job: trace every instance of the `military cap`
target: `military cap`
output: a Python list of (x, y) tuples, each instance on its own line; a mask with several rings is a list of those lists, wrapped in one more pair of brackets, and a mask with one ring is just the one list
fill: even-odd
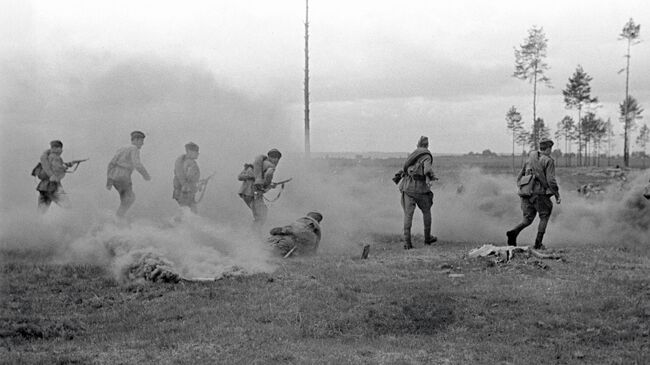
[(268, 151), (267, 156), (270, 157), (281, 158), (282, 156), (282, 155), (279, 150), (278, 150), (274, 148)]
[(428, 137), (424, 136), (421, 136), (419, 139), (417, 146), (418, 147), (428, 147), (429, 144)]
[(50, 147), (53, 148), (58, 147), (62, 148), (63, 146), (62, 142), (59, 140), (54, 140), (50, 142)]
[(547, 138), (542, 138), (540, 141), (540, 148), (544, 149), (550, 147), (552, 147), (554, 144), (555, 143), (551, 140)]
[(185, 144), (185, 149), (188, 151), (199, 151), (199, 146), (193, 142), (188, 142), (190, 143)]
[(317, 212), (312, 211), (312, 212), (307, 213), (307, 216), (317, 221), (317, 222), (321, 222), (322, 218), (323, 218), (321, 214)]
[(141, 138), (143, 139), (145, 138), (145, 134), (143, 132), (139, 131), (134, 131), (132, 132), (131, 133), (131, 139)]

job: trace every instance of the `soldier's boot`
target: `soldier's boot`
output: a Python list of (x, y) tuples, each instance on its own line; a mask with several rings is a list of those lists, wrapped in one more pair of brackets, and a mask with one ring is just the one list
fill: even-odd
[(431, 235), (431, 226), (425, 223), (424, 232), (424, 244), (426, 245), (430, 245), (438, 240), (439, 239), (435, 236)]
[(410, 234), (405, 234), (404, 237), (404, 249), (407, 250), (415, 248), (413, 247)]
[(431, 244), (436, 242), (438, 239), (437, 237), (429, 234), (427, 238), (427, 236), (425, 236), (424, 244), (427, 245), (431, 245)]
[(511, 230), (506, 232), (508, 246), (517, 246), (517, 237), (519, 233), (519, 231), (515, 230)]
[(544, 233), (545, 232), (538, 232), (536, 238), (535, 243), (533, 248), (537, 250), (544, 250), (547, 248), (542, 244)]

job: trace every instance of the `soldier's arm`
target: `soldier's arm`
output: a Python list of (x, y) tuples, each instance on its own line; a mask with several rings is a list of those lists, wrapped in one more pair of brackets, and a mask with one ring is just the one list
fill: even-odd
[(430, 178), (432, 180), (437, 180), (437, 179), (434, 173), (433, 168), (432, 157), (428, 156), (425, 156), (425, 157), (422, 164), (423, 166), (423, 172), (425, 176)]
[(60, 156), (59, 156), (54, 155), (49, 157), (50, 166), (52, 170), (53, 174), (50, 178), (52, 180), (60, 181), (65, 175), (65, 173), (67, 169), (67, 167)]
[(273, 177), (275, 170), (275, 168), (271, 167), (264, 172), (264, 182), (263, 182), (265, 187), (271, 187), (272, 185)]
[(559, 187), (556, 178), (555, 173), (555, 169), (554, 160), (552, 159), (548, 159), (548, 162), (546, 168), (546, 176), (547, 182), (549, 186), (553, 191), (556, 198), (560, 198)]
[(185, 172), (186, 183), (189, 184), (193, 184), (197, 183), (200, 179), (200, 171), (196, 162), (197, 161), (191, 160), (187, 160), (184, 165), (185, 169), (184, 174)]
[(47, 153), (43, 153), (40, 158), (41, 165), (46, 174), (50, 177), (54, 175), (54, 172), (53, 172), (50, 164), (49, 157)]
[(141, 174), (146, 181), (148, 181), (151, 179), (149, 174), (148, 172), (142, 163), (141, 164), (139, 150), (137, 149), (133, 149), (132, 152), (131, 156), (131, 160), (133, 164), (135, 169)]

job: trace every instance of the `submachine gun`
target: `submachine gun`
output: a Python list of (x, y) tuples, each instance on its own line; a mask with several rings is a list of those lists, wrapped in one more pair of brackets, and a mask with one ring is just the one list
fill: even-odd
[(66, 170), (66, 173), (74, 173), (82, 162), (84, 162), (88, 160), (88, 158), (84, 159), (70, 161), (65, 163), (65, 165), (68, 169), (74, 166), (75, 167), (71, 170)]
[[(281, 187), (276, 197), (272, 199), (267, 198), (263, 195), (264, 200), (270, 203), (277, 201), (280, 197), (282, 192), (284, 189), (286, 183), (290, 182), (293, 179), (291, 178), (288, 179), (276, 182), (272, 182), (270, 186), (271, 189), (275, 188), (279, 185)], [(259, 193), (263, 194), (263, 191)]]

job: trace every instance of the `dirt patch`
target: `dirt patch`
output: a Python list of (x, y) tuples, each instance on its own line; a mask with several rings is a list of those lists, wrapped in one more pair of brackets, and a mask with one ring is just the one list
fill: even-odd
[(455, 312), (455, 305), (452, 298), (435, 294), (423, 293), (409, 298), (402, 302), (393, 302), (388, 305), (381, 306), (377, 305), (367, 310), (365, 318), (365, 321), (372, 331), (380, 335), (391, 334), (401, 334), (430, 335), (434, 334), (444, 329), (456, 320)]
[(3, 329), (0, 333), (0, 338), (10, 338), (26, 340), (46, 340), (56, 338), (62, 338), (67, 340), (71, 340), (84, 331), (85, 327), (80, 321), (70, 320), (55, 321), (44, 319), (25, 318), (23, 319), (17, 319), (5, 320), (0, 323)]

